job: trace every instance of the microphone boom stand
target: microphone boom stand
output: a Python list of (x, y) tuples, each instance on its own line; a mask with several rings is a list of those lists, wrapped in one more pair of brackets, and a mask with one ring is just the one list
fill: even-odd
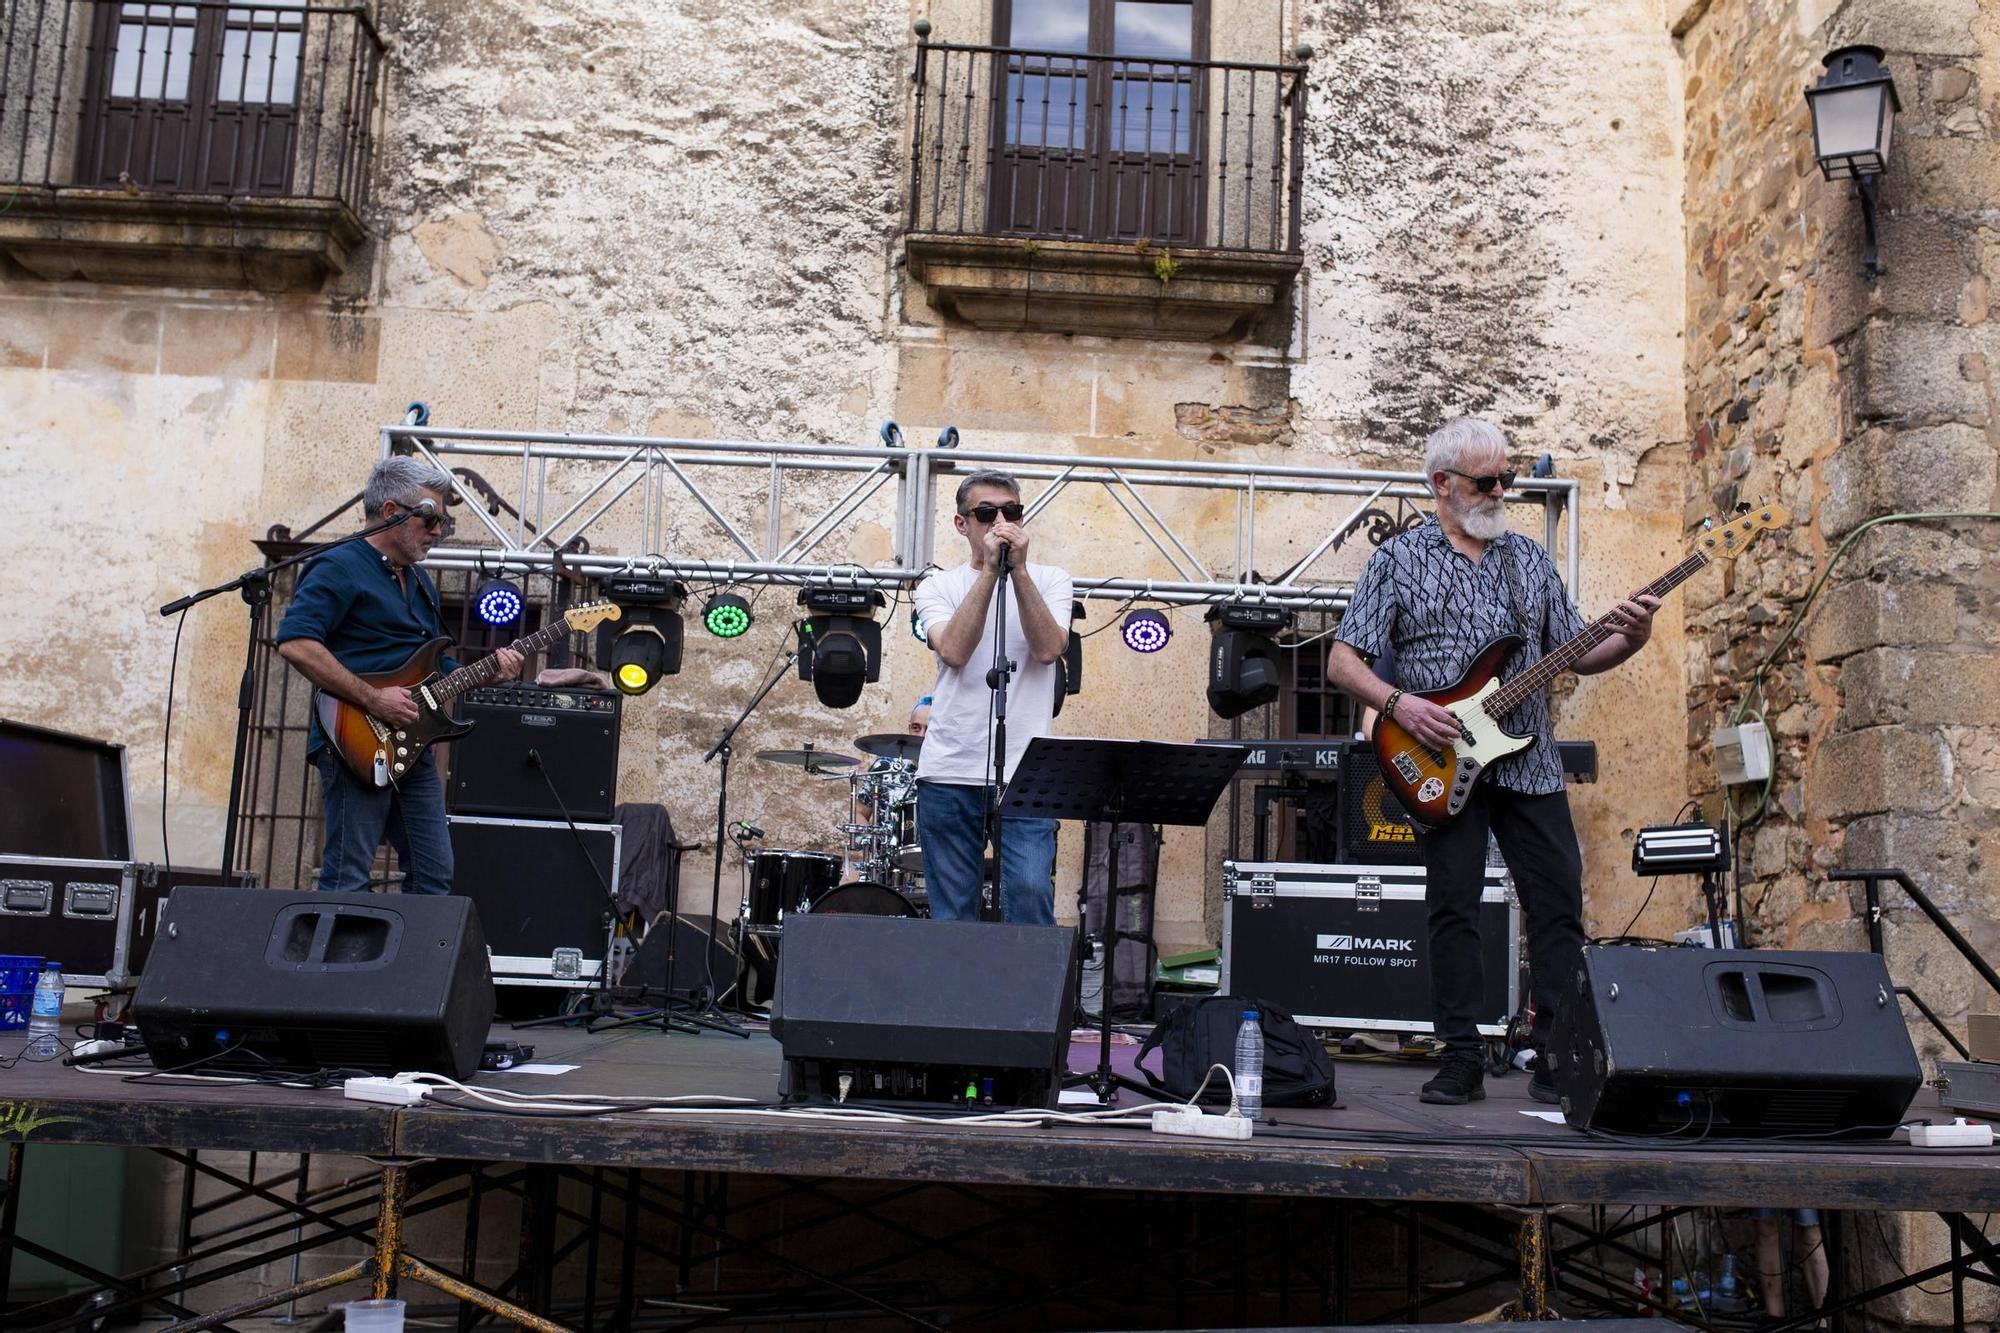
[[(750, 1035), (719, 1009), (715, 1002), (713, 959), (716, 932), (720, 930), (719, 911), (722, 863), (729, 840), (727, 834), (728, 780), (735, 733), (799, 658), (797, 651), (788, 651), (784, 661), (762, 685), (703, 757), (704, 764), (720, 757), (716, 836), (711, 892), (711, 928), (705, 940), (704, 959), (705, 982), (692, 1012), (673, 1015), (680, 1021), (694, 1023), (748, 1039)], [(678, 938), (674, 939), (668, 955), (666, 986), (670, 1004), (673, 998), (673, 984)], [(678, 916), (678, 893), (673, 908), (676, 923)]]
[(288, 557), (248, 570), (228, 582), (173, 600), (159, 608), (163, 618), (184, 611), (207, 599), (236, 590), (250, 609), (250, 625), (238, 695), (236, 730), (226, 810), (221, 864), (225, 882), (234, 882), (236, 845), (255, 685), (256, 656), (271, 595), (270, 578), (279, 572), (354, 541), (359, 541), (399, 525), (416, 516), (416, 511), (409, 509), (341, 538), (315, 544)]
[(995, 642), (992, 665), (985, 679), (994, 696), (993, 773), (991, 786), (987, 789), (986, 829), (993, 851), (993, 871), (987, 886), (988, 898), (985, 905), (991, 919), (1004, 920), (1002, 869), (1003, 818), (1000, 811), (1000, 799), (1005, 783), (1008, 686), (1015, 665), (1007, 656), (1007, 601), (1010, 590), (1010, 548), (1003, 544), (998, 555), (999, 584), (995, 596)]

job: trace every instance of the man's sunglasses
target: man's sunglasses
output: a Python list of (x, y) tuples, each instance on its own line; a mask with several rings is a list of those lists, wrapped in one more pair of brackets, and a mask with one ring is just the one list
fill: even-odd
[(1482, 494), (1492, 493), (1496, 485), (1503, 491), (1512, 487), (1517, 476), (1517, 472), (1511, 469), (1494, 474), (1477, 476), (1452, 469), (1443, 469), (1449, 473), (1472, 482), (1477, 491)]
[(999, 517), (1003, 517), (1010, 522), (1018, 522), (1023, 518), (1025, 511), (1024, 505), (1018, 502), (999, 505), (983, 504), (960, 512), (965, 516), (972, 517), (983, 525), (990, 525)]

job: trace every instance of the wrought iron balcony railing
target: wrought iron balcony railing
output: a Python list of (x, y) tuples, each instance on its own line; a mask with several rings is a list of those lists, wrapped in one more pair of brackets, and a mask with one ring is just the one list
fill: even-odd
[(907, 223), (911, 233), (1154, 244), (1161, 247), (1297, 255), (1308, 66), (1087, 54), (920, 41), (918, 48)]
[(103, 190), (155, 196), (255, 196), (343, 205), (357, 217), (365, 207), (376, 117), (376, 92), (384, 45), (364, 6), (277, 0), (254, 5), (208, 0), (140, 4), (110, 0), (6, 0), (0, 7), (0, 188)]

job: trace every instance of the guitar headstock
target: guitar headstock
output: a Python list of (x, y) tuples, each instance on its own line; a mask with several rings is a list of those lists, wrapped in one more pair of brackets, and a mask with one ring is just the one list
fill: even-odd
[(619, 620), (622, 615), (621, 608), (613, 601), (600, 601), (575, 607), (564, 612), (564, 618), (570, 629), (577, 632), (588, 632), (606, 620)]
[(1753, 505), (1748, 511), (1726, 522), (1710, 520), (1694, 544), (1694, 549), (1713, 559), (1733, 559), (1762, 532), (1787, 527), (1791, 520), (1790, 511), (1783, 506), (1772, 504)]

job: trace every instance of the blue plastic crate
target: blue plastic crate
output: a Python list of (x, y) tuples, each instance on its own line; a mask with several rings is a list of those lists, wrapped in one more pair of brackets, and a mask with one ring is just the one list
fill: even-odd
[(45, 960), (38, 956), (0, 955), (0, 1030), (26, 1029), (29, 1022), (34, 990)]

